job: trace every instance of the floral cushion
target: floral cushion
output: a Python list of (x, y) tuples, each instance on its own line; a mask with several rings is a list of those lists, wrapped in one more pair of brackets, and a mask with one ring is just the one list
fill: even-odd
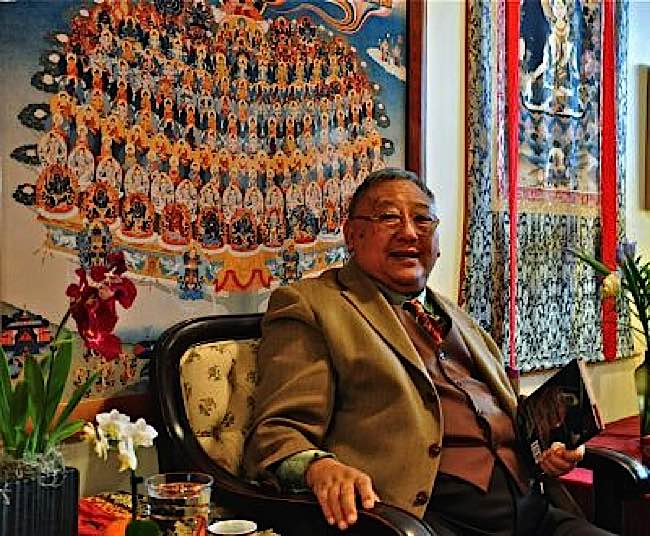
[(218, 463), (226, 469), (235, 474), (239, 474), (244, 438), (248, 428), (254, 403), (253, 392), (257, 382), (257, 364), (256, 359), (259, 343), (257, 339), (213, 342), (193, 347), (187, 350), (180, 362), (180, 374), (185, 407), (190, 425), (203, 449)]

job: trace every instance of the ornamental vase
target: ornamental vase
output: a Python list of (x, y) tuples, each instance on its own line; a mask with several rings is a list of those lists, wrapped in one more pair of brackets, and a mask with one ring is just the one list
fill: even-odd
[(77, 536), (78, 525), (79, 473), (76, 468), (68, 467), (42, 477), (27, 477), (0, 481), (0, 536)]

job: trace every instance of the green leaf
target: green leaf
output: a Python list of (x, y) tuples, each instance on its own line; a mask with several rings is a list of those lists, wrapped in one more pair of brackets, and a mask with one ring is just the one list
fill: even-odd
[(30, 441), (33, 436), (26, 433), (24, 429), (16, 429), (16, 435), (15, 437), (16, 441), (15, 454), (16, 458), (22, 458), (26, 450), (33, 452), (33, 449), (30, 448)]
[(571, 248), (567, 248), (568, 252), (577, 257), (590, 266), (599, 274), (605, 276), (609, 275), (611, 271), (607, 266), (590, 255), (587, 252)]
[(25, 376), (25, 382), (28, 387), (28, 404), (29, 412), (32, 418), (33, 432), (34, 438), (36, 442), (35, 449), (40, 452), (41, 438), (45, 432), (42, 428), (42, 417), (44, 409), (45, 397), (45, 388), (43, 375), (40, 367), (32, 355), (28, 355), (25, 362), (24, 372)]
[(60, 415), (54, 427), (54, 431), (65, 424), (65, 423), (84, 395), (89, 391), (91, 386), (98, 378), (98, 373), (95, 372), (80, 386), (74, 391), (71, 397), (68, 401), (64, 409)]
[(62, 397), (69, 373), (72, 359), (72, 343), (71, 339), (61, 340), (56, 354), (52, 356), (50, 371), (48, 378), (47, 393), (47, 400), (44, 408), (43, 423), (46, 429), (47, 429), (55, 414)]
[(13, 392), (10, 377), (10, 373), (5, 352), (0, 344), (0, 433), (5, 444), (7, 444), (8, 438), (13, 435), (10, 419), (11, 419), (11, 410), (10, 405)]
[(28, 387), (25, 381), (21, 381), (17, 383), (11, 399), (11, 414), (10, 418), (11, 434), (11, 448), (15, 448), (17, 452), (20, 447), (22, 453), (21, 439), (26, 436), (25, 427), (27, 419), (29, 402)]
[(67, 423), (63, 423), (58, 427), (51, 432), (48, 438), (47, 446), (51, 447), (61, 442), (82, 429), (85, 423), (85, 420), (76, 420)]
[(125, 534), (127, 536), (161, 536), (162, 534), (161, 530), (155, 522), (151, 520), (132, 520), (127, 526)]

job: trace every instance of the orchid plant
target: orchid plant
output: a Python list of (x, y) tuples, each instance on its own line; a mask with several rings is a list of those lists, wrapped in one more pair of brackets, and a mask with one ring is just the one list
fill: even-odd
[(650, 364), (648, 360), (650, 348), (650, 262), (646, 262), (636, 255), (636, 243), (624, 241), (617, 249), (617, 269), (611, 269), (606, 265), (584, 251), (569, 249), (571, 253), (592, 267), (597, 274), (603, 278), (601, 290), (603, 297), (614, 297), (621, 294), (627, 299), (631, 306), (631, 310), (638, 320), (641, 327), (629, 326), (642, 335), (645, 343), (646, 351), (646, 359), (637, 374), (637, 383), (641, 420), (641, 435), (650, 435)]
[(158, 435), (157, 431), (142, 418), (137, 419), (135, 423), (131, 422), (130, 417), (121, 413), (114, 408), (111, 412), (96, 415), (97, 426), (90, 422), (86, 423), (83, 430), (84, 439), (93, 444), (96, 455), (107, 461), (109, 450), (117, 449), (117, 456), (120, 463), (119, 471), (130, 470), (131, 494), (131, 521), (127, 529), (126, 535), (147, 534), (159, 534), (160, 532), (156, 524), (150, 521), (137, 520), (138, 499), (137, 486), (143, 479), (136, 474), (138, 463), (136, 451), (139, 447), (153, 447), (153, 441)]
[(569, 248), (570, 252), (591, 266), (599, 276), (603, 278), (601, 290), (603, 297), (615, 297), (622, 293), (632, 306), (631, 310), (638, 319), (642, 329), (633, 326), (629, 326), (642, 335), (647, 349), (650, 349), (650, 262), (643, 262), (640, 256), (636, 256), (636, 242), (624, 242), (617, 248), (617, 269), (612, 269), (585, 252)]
[(117, 322), (116, 303), (120, 303), (125, 309), (131, 306), (137, 293), (135, 285), (123, 275), (126, 269), (123, 253), (110, 253), (105, 266), (93, 266), (88, 273), (82, 268), (75, 270), (80, 282), (69, 285), (66, 292), (71, 302), (58, 327), (48, 352), (41, 358), (30, 355), (26, 357), (23, 378), (12, 386), (7, 359), (0, 345), (0, 435), (4, 450), (12, 460), (31, 460), (48, 455), (55, 450), (59, 443), (82, 429), (84, 421), (71, 419), (72, 413), (97, 378), (97, 374), (91, 374), (85, 382), (74, 390), (62, 411), (58, 412), (72, 363), (72, 336), (65, 326), (71, 315), (76, 322), (79, 333), (86, 346), (98, 352), (108, 359), (114, 359), (120, 355), (122, 341), (112, 333)]

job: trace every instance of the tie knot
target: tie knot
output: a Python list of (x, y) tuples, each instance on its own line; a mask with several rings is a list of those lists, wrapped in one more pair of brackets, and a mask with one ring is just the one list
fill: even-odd
[(417, 322), (431, 337), (436, 346), (440, 344), (444, 338), (444, 330), (442, 325), (431, 315), (427, 312), (421, 302), (416, 299), (407, 300), (403, 305), (404, 309), (405, 309), (415, 316)]
[(425, 313), (426, 315), (426, 311), (423, 306), (421, 302), (416, 298), (412, 298), (412, 299), (405, 301), (403, 305), (403, 308), (412, 313), (417, 315)]

